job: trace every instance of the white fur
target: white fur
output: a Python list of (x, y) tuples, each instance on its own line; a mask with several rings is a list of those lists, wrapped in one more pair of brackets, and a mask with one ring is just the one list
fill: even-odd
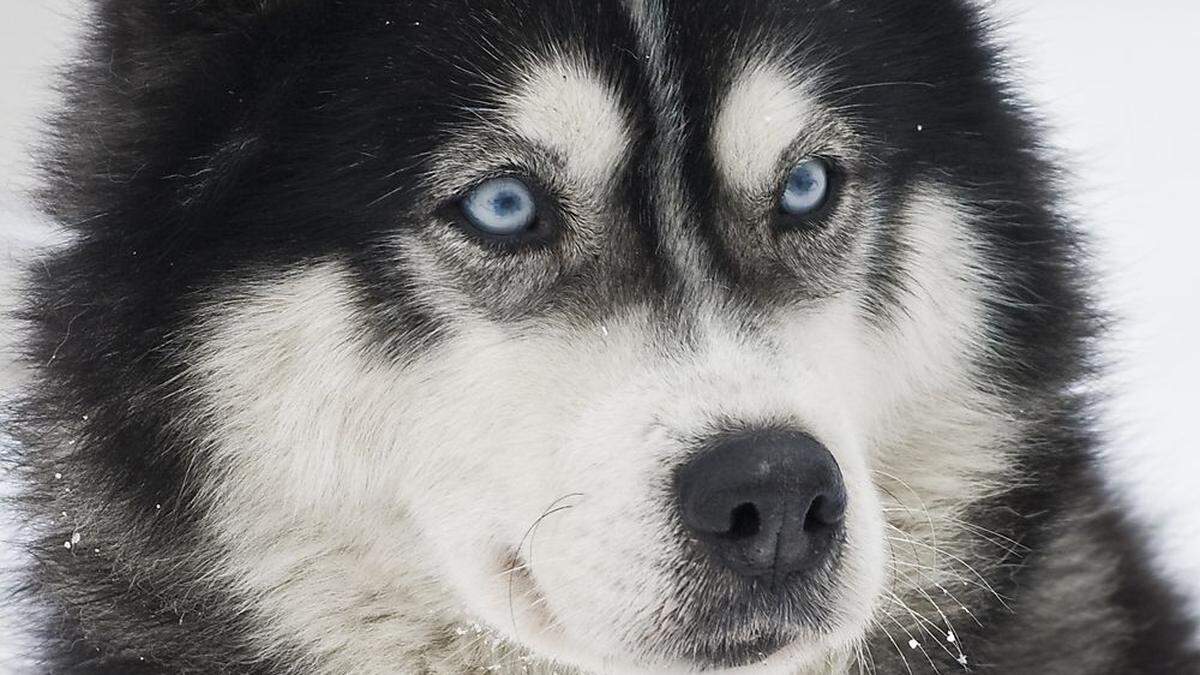
[(577, 181), (586, 184), (604, 184), (616, 173), (630, 141), (629, 125), (611, 85), (593, 69), (573, 58), (561, 57), (556, 59), (533, 62), (527, 69), (518, 85), (516, 94), (507, 101), (503, 114), (507, 126), (528, 142), (554, 152), (564, 160), (567, 169)]
[[(915, 639), (919, 647), (909, 651), (916, 664), (925, 664), (924, 650), (949, 652), (961, 661), (972, 662), (960, 643), (952, 639), (959, 624), (974, 621), (972, 605), (1000, 601), (979, 574), (980, 567), (994, 563), (996, 548), (987, 556), (963, 543), (978, 539), (981, 533), (962, 521), (971, 505), (1014, 479), (1006, 452), (1019, 430), (1018, 423), (1005, 413), (996, 390), (990, 392), (976, 361), (985, 346), (984, 297), (1001, 300), (982, 264), (988, 254), (970, 231), (972, 216), (948, 193), (932, 183), (913, 186), (899, 231), (906, 254), (907, 283), (892, 327), (874, 336), (872, 373), (857, 396), (864, 433), (868, 434), (873, 477), (880, 490), (888, 523), (888, 593), (880, 597), (878, 627), (901, 645)], [(982, 533), (1001, 547), (1020, 546), (1013, 542)]]
[[(630, 316), (590, 335), (547, 331), (537, 338), (514, 339), (497, 327), (477, 323), (413, 367), (401, 368), (361, 352), (339, 270), (332, 264), (262, 289), (209, 325), (206, 352), (195, 359), (197, 380), (213, 407), (209, 422), (218, 428), (211, 459), (228, 474), (211, 484), (214, 531), (230, 549), (227, 567), (282, 633), (263, 637), (264, 645), (298, 638), (329, 658), (328, 671), (384, 672), (413, 656), (395, 653), (420, 643), (417, 636), (389, 647), (353, 626), (353, 617), (420, 605), (421, 611), (392, 622), (400, 635), (454, 621), (480, 621), (543, 653), (598, 667), (629, 649), (623, 631), (642, 626), (671, 590), (654, 567), (672, 557), (675, 543), (663, 536), (668, 505), (653, 498), (667, 460), (684, 456), (687, 439), (704, 433), (718, 416), (750, 421), (805, 415), (825, 398), (774, 371), (762, 352), (731, 340), (716, 328), (702, 351), (667, 360), (646, 339), (645, 316)], [(518, 595), (510, 617), (504, 557), (522, 545), (545, 608), (535, 608)], [(850, 515), (866, 534), (856, 548), (878, 549), (877, 515), (864, 503)], [(866, 491), (868, 479), (860, 452), (841, 456), (848, 482)], [(570, 508), (543, 521), (534, 540), (525, 540), (526, 531), (555, 500), (576, 493)], [(845, 633), (859, 630), (870, 605), (848, 602)], [(879, 583), (866, 569), (852, 588)]]
[(798, 140), (807, 139), (814, 150), (818, 150), (829, 118), (817, 103), (811, 90), (813, 79), (800, 77), (791, 69), (785, 69), (768, 61), (755, 61), (740, 74), (725, 95), (715, 124), (712, 141), (719, 168), (734, 187), (747, 192), (757, 193), (765, 188), (772, 190), (779, 175), (779, 163)]
[[(651, 340), (653, 315), (636, 310), (596, 331), (545, 326), (519, 331), (464, 316), (442, 346), (404, 366), (370, 350), (353, 308), (345, 271), (332, 262), (248, 289), (240, 300), (214, 300), (198, 328), (204, 348), (190, 358), (194, 389), (207, 403), (211, 461), (219, 476), (201, 476), (212, 511), (208, 526), (228, 550), (224, 568), (270, 628), (257, 638), (265, 649), (298, 642), (318, 656), (321, 672), (392, 672), (400, 664), (447, 658), (427, 646), (446, 630), (489, 646), (484, 655), (465, 641), (457, 658), (551, 669), (553, 658), (591, 670), (634, 671), (629, 635), (650, 626), (673, 590), (659, 570), (676, 555), (660, 490), (665, 470), (721, 417), (746, 421), (789, 419), (818, 435), (836, 455), (850, 491), (849, 548), (838, 612), (825, 636), (813, 636), (749, 672), (812, 672), (851, 647), (878, 606), (886, 568), (882, 509), (873, 471), (883, 466), (930, 504), (962, 504), (1000, 461), (986, 452), (1003, 425), (986, 419), (986, 406), (971, 386), (968, 357), (977, 345), (982, 279), (955, 202), (930, 187), (906, 211), (914, 287), (897, 328), (878, 331), (859, 314), (853, 295), (779, 317), (762, 343), (738, 338), (709, 307), (693, 308), (704, 334), (697, 348), (681, 353)], [(510, 583), (504, 569), (514, 553), (530, 567)], [(530, 528), (552, 506), (570, 507), (547, 516), (531, 536)], [(655, 663), (658, 673), (683, 667)]]

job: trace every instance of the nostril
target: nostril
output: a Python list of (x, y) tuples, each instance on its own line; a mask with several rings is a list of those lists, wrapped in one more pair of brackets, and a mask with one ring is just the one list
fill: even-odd
[(757, 507), (752, 503), (744, 503), (737, 506), (731, 513), (731, 525), (724, 538), (734, 540), (746, 539), (756, 536), (761, 530), (761, 516)]
[(805, 516), (803, 527), (804, 531), (811, 534), (817, 533), (839, 524), (844, 518), (844, 500), (834, 499), (822, 494), (813, 499)]
[(803, 527), (804, 531), (810, 533), (815, 533), (824, 529), (828, 525), (822, 516), (822, 510), (825, 500), (824, 496), (818, 496), (811, 504), (805, 516)]

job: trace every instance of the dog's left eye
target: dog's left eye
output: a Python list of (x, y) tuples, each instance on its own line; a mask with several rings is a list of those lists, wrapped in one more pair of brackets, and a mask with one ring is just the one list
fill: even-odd
[(783, 213), (794, 216), (810, 215), (820, 210), (828, 200), (830, 191), (830, 167), (824, 159), (810, 158), (802, 161), (794, 167), (788, 175), (780, 201), (780, 207)]
[(475, 187), (461, 202), (461, 210), (471, 225), (484, 234), (504, 237), (518, 235), (532, 228), (537, 218), (537, 210), (534, 196), (526, 184), (516, 178), (506, 177), (489, 180)]

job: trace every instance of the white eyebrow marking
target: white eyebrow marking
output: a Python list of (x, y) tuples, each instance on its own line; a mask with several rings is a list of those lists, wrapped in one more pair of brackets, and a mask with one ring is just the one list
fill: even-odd
[(721, 106), (714, 129), (712, 141), (718, 166), (734, 187), (750, 191), (759, 191), (774, 177), (780, 157), (801, 133), (829, 126), (815, 98), (804, 86), (798, 83), (795, 75), (770, 64), (758, 63), (747, 68), (731, 86)]
[(571, 59), (559, 59), (553, 61), (535, 62), (519, 83), (516, 95), (506, 107), (506, 120), (510, 128), (528, 140), (562, 154), (568, 171), (580, 179), (604, 182), (614, 175), (614, 169), (624, 156), (630, 142), (629, 123), (616, 94), (603, 77), (585, 65)]

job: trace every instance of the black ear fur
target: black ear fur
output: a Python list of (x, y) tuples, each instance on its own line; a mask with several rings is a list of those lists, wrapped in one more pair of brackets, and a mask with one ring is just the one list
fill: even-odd
[[(66, 105), (51, 126), (54, 149), (44, 167), (46, 191), (41, 202), (65, 225), (85, 224), (90, 233), (156, 226), (177, 220), (196, 204), (211, 203), (208, 192), (232, 181), (252, 157), (258, 136), (255, 124), (265, 117), (263, 87), (289, 81), (276, 67), (301, 40), (302, 26), (311, 25), (311, 12), (323, 3), (311, 0), (98, 0), (78, 63), (64, 83)], [(120, 213), (123, 203), (163, 203), (164, 213)], [(187, 158), (184, 164), (172, 166), (157, 164), (164, 157)], [(175, 188), (176, 199), (163, 200), (164, 183)], [(163, 143), (177, 147), (175, 153), (162, 151)]]
[(101, 13), (109, 19), (109, 27), (117, 26), (149, 37), (169, 35), (178, 36), (207, 32), (216, 32), (245, 26), (286, 7), (287, 1), (280, 0), (101, 0)]
[[(89, 43), (92, 52), (84, 55), (99, 65), (94, 74), (111, 76), (109, 85), (159, 86), (178, 82), (181, 70), (202, 68), (211, 73), (236, 74), (236, 70), (219, 67), (263, 44), (268, 39), (277, 40), (291, 32), (324, 3), (317, 0), (97, 0)], [(216, 61), (213, 68), (204, 67), (212, 60)]]

